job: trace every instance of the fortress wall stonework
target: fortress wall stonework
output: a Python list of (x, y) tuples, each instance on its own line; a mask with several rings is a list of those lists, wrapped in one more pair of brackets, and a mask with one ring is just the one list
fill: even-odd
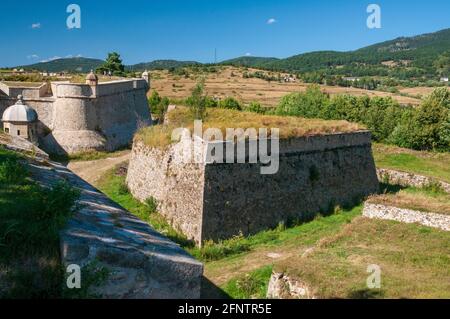
[(375, 166), (371, 150), (370, 132), (356, 132), (352, 133), (307, 137), (280, 141), (280, 164), (278, 173), (271, 175), (260, 175), (260, 164), (219, 164), (215, 163), (191, 164), (180, 164), (176, 159), (180, 143), (168, 147), (165, 151), (150, 148), (139, 142), (134, 144), (128, 172), (127, 181), (130, 190), (135, 197), (143, 201), (153, 196), (158, 202), (161, 213), (168, 218), (172, 225), (180, 229), (190, 238), (200, 244), (206, 240), (217, 240), (229, 238), (240, 234), (249, 235), (268, 228), (276, 227), (279, 223), (310, 218), (316, 214), (334, 209), (335, 205), (344, 205), (353, 203), (358, 199), (378, 191), (378, 183)]
[[(148, 88), (148, 83), (142, 79), (131, 79), (104, 83), (94, 86), (83, 84), (74, 84), (67, 82), (53, 82), (51, 85), (53, 96), (36, 98), (24, 97), (25, 103), (37, 111), (41, 128), (40, 144), (47, 152), (63, 154), (95, 150), (102, 151), (111, 151), (129, 144), (134, 134), (139, 128), (151, 125), (151, 117), (146, 95)], [(0, 114), (8, 107), (14, 104), (17, 100), (17, 96), (7, 95), (12, 88), (0, 97)], [(41, 87), (33, 90), (39, 94)]]
[(164, 215), (171, 225), (180, 230), (190, 238), (198, 242), (201, 240), (201, 234), (204, 181), (204, 168), (203, 164), (172, 164), (177, 155), (178, 149), (178, 144), (166, 150), (154, 148), (149, 148), (140, 142), (133, 143), (133, 149), (130, 161), (127, 183), (132, 194), (139, 200), (144, 202), (151, 197), (158, 201), (158, 210)]

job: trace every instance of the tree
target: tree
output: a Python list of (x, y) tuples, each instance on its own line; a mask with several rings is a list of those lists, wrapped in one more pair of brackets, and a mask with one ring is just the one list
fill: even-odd
[(108, 53), (108, 56), (104, 64), (97, 69), (97, 72), (101, 72), (102, 73), (106, 71), (106, 72), (110, 72), (114, 75), (123, 75), (124, 71), (125, 71), (125, 67), (123, 64), (119, 54), (115, 52), (111, 52), (113, 53)]
[(228, 97), (223, 100), (219, 102), (219, 107), (222, 108), (236, 110), (242, 110), (242, 107), (239, 102), (235, 99), (231, 97)]
[(449, 76), (450, 74), (450, 51), (447, 51), (436, 59), (434, 63), (434, 66), (439, 75), (444, 76)]
[(206, 116), (206, 110), (208, 102), (208, 97), (204, 93), (205, 79), (201, 79), (196, 85), (192, 91), (191, 96), (187, 98), (186, 102), (190, 109), (192, 116), (197, 120), (203, 120)]
[(148, 99), (151, 111), (151, 112), (154, 116), (158, 117), (160, 124), (163, 120), (168, 108), (170, 101), (167, 97), (161, 98), (157, 90), (153, 91), (149, 99)]

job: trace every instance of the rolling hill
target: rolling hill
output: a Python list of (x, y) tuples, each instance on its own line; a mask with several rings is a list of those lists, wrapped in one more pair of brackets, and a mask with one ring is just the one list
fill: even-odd
[(173, 68), (177, 68), (187, 66), (196, 65), (200, 65), (201, 63), (193, 61), (188, 61), (166, 60), (155, 60), (155, 61), (143, 63), (132, 65), (125, 67), (129, 70), (137, 71), (152, 70), (160, 70)]
[(91, 69), (95, 69), (99, 66), (105, 62), (99, 59), (95, 59), (79, 57), (73, 58), (67, 58), (57, 59), (46, 62), (42, 62), (30, 65), (17, 67), (18, 68), (23, 68), (26, 70), (34, 70), (52, 72), (61, 72), (65, 71), (70, 72), (81, 72), (85, 73), (90, 71)]
[(450, 50), (450, 29), (445, 29), (437, 32), (425, 34), (412, 37), (402, 37), (392, 40), (376, 44), (353, 51), (346, 52), (330, 51), (320, 51), (302, 54), (283, 59), (270, 59), (260, 58), (250, 59), (246, 57), (226, 61), (223, 63), (237, 66), (244, 65), (248, 67), (252, 67), (295, 72), (302, 72), (315, 71), (339, 66), (360, 65), (379, 65), (383, 62), (389, 61), (396, 62), (408, 61), (409, 65), (414, 67), (421, 68), (428, 72), (432, 70), (432, 65), (439, 55)]
[[(434, 61), (445, 52), (450, 52), (450, 28), (436, 32), (410, 37), (402, 37), (376, 44), (353, 51), (344, 52), (332, 51), (320, 51), (301, 54), (282, 59), (267, 57), (257, 57), (245, 56), (221, 62), (220, 65), (227, 65), (252, 67), (278, 71), (297, 72), (325, 71), (331, 74), (344, 74), (357, 76), (366, 75), (380, 75), (389, 67), (381, 63), (389, 63), (394, 66), (398, 66), (399, 72), (404, 72), (403, 77), (426, 76), (431, 77), (436, 75), (436, 71), (433, 66)], [(78, 72), (86, 72), (97, 67), (104, 62), (98, 59), (78, 58), (67, 58), (22, 67), (26, 69), (55, 72), (65, 71)], [(170, 69), (193, 65), (201, 65), (201, 63), (193, 61), (159, 60), (127, 66), (128, 70), (136, 71)]]
[(240, 66), (248, 67), (252, 67), (260, 65), (263, 65), (281, 60), (277, 58), (256, 57), (248, 56), (243, 56), (236, 58), (232, 59), (221, 62), (221, 64), (227, 65)]

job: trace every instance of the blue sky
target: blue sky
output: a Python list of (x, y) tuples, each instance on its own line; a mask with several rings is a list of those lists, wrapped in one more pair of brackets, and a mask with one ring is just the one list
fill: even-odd
[[(397, 37), (431, 32), (450, 27), (450, 0), (409, 1), (401, 0), (318, 0), (312, 1), (290, 0), (132, 0), (127, 1), (85, 0), (45, 0), (35, 1), (1, 0), (0, 5), (0, 66), (13, 66), (33, 63), (57, 57), (78, 56), (104, 58), (109, 51), (118, 51), (127, 65), (159, 59), (195, 60), (202, 62), (214, 62), (214, 49), (217, 48), (218, 61), (243, 55), (285, 57), (305, 52), (320, 50), (352, 50), (368, 45)], [(366, 25), (366, 7), (372, 3), (380, 4), (382, 11), (382, 29), (368, 29)], [(66, 9), (71, 2), (81, 6), (81, 29), (68, 29), (66, 23), (67, 16)]]

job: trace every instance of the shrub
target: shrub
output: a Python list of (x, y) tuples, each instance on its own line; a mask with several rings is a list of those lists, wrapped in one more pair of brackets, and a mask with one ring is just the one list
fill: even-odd
[(193, 251), (194, 256), (204, 261), (209, 261), (218, 260), (228, 256), (243, 252), (250, 251), (250, 244), (245, 240), (243, 236), (237, 236), (230, 239), (226, 240), (215, 243), (213, 241), (209, 241), (205, 242), (202, 248), (198, 250)]
[(252, 112), (260, 114), (265, 114), (265, 112), (266, 110), (262, 107), (260, 103), (258, 102), (252, 101), (245, 109), (245, 111)]
[(186, 102), (190, 109), (191, 115), (197, 120), (203, 120), (206, 116), (206, 110), (208, 103), (209, 99), (204, 93), (205, 80), (201, 79), (197, 84), (192, 91), (191, 96), (187, 98)]
[(125, 195), (129, 194), (129, 190), (128, 186), (125, 181), (126, 180), (122, 180), (119, 185), (118, 190), (119, 195)]
[(145, 204), (146, 204), (148, 208), (150, 213), (155, 213), (157, 211), (158, 205), (156, 198), (150, 197), (146, 199)]
[(242, 107), (239, 102), (235, 99), (231, 97), (228, 97), (223, 100), (219, 102), (219, 107), (222, 108), (236, 110), (242, 110)]
[(16, 159), (6, 159), (4, 162), (0, 163), (0, 183), (5, 184), (17, 184), (22, 182), (25, 178), (27, 174), (27, 171), (23, 165)]
[(148, 101), (150, 106), (151, 113), (160, 119), (163, 119), (166, 112), (170, 103), (170, 101), (167, 97), (161, 98), (158, 92), (157, 91), (153, 91)]
[(362, 97), (357, 97), (346, 95), (342, 95), (331, 98), (321, 92), (319, 86), (310, 86), (305, 93), (294, 93), (284, 96), (274, 113), (281, 115), (301, 116), (308, 118), (320, 118), (332, 120), (345, 120), (364, 124), (372, 133), (373, 139), (377, 141), (392, 143), (398, 146), (420, 150), (429, 150), (433, 149), (446, 151), (450, 150), (450, 92), (445, 88), (438, 88), (428, 97), (422, 103), (418, 108), (407, 106), (402, 106), (390, 97), (384, 98), (380, 97), (370, 98), (366, 96)]
[(70, 215), (72, 212), (72, 208), (76, 200), (79, 196), (80, 192), (65, 181), (59, 181), (50, 189), (48, 191), (40, 192), (39, 204), (40, 208), (36, 210), (35, 215), (36, 219), (41, 220), (53, 220), (56, 226), (62, 226), (65, 221)]
[(327, 106), (330, 102), (329, 97), (321, 92), (319, 86), (314, 85), (307, 88), (306, 92), (298, 93), (293, 93), (283, 97), (277, 109), (277, 113), (281, 115), (287, 115), (300, 116), (310, 118), (319, 117), (320, 111)]

